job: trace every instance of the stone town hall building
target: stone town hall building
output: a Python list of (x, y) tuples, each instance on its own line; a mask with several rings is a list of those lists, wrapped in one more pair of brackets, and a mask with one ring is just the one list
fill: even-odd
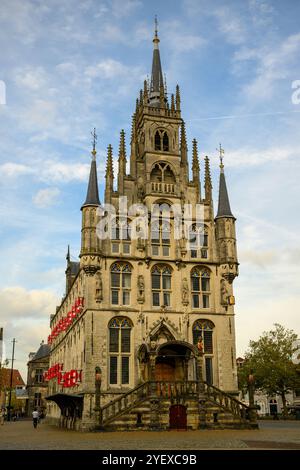
[[(116, 215), (103, 240), (99, 234), (99, 223), (109, 214), (99, 200), (95, 148), (94, 144), (86, 199), (81, 208), (82, 218), (80, 264), (72, 262), (68, 253), (66, 275), (66, 294), (51, 321), (51, 332), (48, 341), (51, 346), (50, 367), (45, 377), (49, 382), (48, 405), (48, 421), (76, 429), (155, 429), (184, 428), (193, 429), (208, 427), (249, 425), (249, 409), (234, 398), (237, 394), (233, 282), (238, 273), (235, 227), (235, 219), (230, 208), (223, 166), (221, 158), (218, 212), (214, 216), (209, 158), (204, 161), (204, 187), (200, 182), (200, 164), (195, 139), (192, 150), (192, 179), (190, 179), (185, 126), (182, 116), (179, 86), (169, 103), (164, 85), (159, 49), (159, 39), (155, 31), (151, 80), (140, 93), (132, 121), (130, 172), (126, 173), (127, 161), (124, 130), (120, 136), (117, 185), (114, 180), (112, 146), (108, 146), (104, 203), (114, 206)], [(131, 208), (134, 203), (146, 207), (147, 234), (133, 234)], [(179, 238), (175, 237), (176, 207), (182, 212), (186, 203), (192, 207), (188, 227)], [(126, 196), (128, 213), (125, 217), (120, 206), (120, 196)], [(203, 219), (200, 224), (196, 220), (196, 205), (203, 209)], [(153, 222), (150, 216), (153, 203), (160, 207)], [(171, 206), (170, 219), (165, 216)]]

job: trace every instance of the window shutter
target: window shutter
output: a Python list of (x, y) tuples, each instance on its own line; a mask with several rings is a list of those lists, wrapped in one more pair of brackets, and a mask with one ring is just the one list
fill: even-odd
[(204, 352), (207, 354), (212, 354), (213, 352), (212, 334), (212, 331), (205, 331), (204, 329)]
[(111, 356), (110, 359), (110, 384), (117, 384), (117, 357), (115, 356)]
[(128, 384), (129, 382), (129, 357), (125, 357), (127, 356), (123, 357), (122, 358), (122, 384)]
[(121, 352), (129, 353), (130, 351), (130, 336), (131, 330), (129, 329), (122, 329), (121, 332)]

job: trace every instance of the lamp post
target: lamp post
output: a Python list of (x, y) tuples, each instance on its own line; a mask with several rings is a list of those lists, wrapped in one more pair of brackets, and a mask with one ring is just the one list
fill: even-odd
[(198, 390), (198, 399), (199, 421), (199, 429), (206, 429), (206, 406), (205, 387), (203, 379), (203, 365), (204, 347), (203, 340), (202, 336), (199, 336), (197, 345), (198, 353)]
[(102, 373), (101, 368), (97, 366), (95, 369), (95, 411), (96, 413), (98, 426), (101, 427), (102, 425), (102, 416), (100, 399), (101, 389)]
[(253, 370), (251, 368), (248, 378), (248, 386), (249, 406), (249, 418), (250, 422), (253, 427), (258, 427), (257, 422), (257, 415), (256, 411), (257, 407), (254, 403), (254, 388), (255, 378), (253, 374)]

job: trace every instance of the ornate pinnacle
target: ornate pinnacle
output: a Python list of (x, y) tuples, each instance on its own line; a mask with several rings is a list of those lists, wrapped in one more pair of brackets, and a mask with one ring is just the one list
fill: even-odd
[(192, 164), (192, 169), (198, 171), (199, 171), (199, 164), (198, 153), (197, 144), (197, 140), (194, 138), (192, 142), (193, 144)]
[(180, 96), (180, 90), (178, 85), (176, 85), (176, 110), (179, 111), (180, 111), (180, 101), (181, 103)]
[(106, 171), (106, 175), (109, 176), (114, 177), (113, 168), (112, 148), (111, 144), (110, 143), (108, 146), (107, 160)]
[(120, 133), (120, 137), (119, 152), (119, 159), (125, 159), (126, 161), (126, 152), (125, 137), (125, 133), (123, 129), (122, 129)]
[(206, 156), (205, 159), (205, 183), (204, 181), (205, 189), (205, 197), (207, 200), (211, 200), (212, 185), (210, 171), (210, 164), (208, 156)]
[(147, 104), (148, 102), (148, 89), (147, 80), (144, 80), (144, 90), (143, 95), (144, 103)]
[(174, 94), (171, 94), (171, 111), (175, 111), (175, 103)]

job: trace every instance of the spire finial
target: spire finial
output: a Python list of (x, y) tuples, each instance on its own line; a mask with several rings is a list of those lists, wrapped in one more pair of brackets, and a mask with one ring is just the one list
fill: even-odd
[(215, 149), (218, 151), (219, 151), (220, 164), (220, 168), (222, 172), (224, 168), (223, 160), (225, 151), (224, 150), (221, 145), (221, 142), (219, 145), (219, 149)]
[(68, 248), (66, 258), (67, 261), (70, 262), (70, 246), (68, 243)]
[(157, 47), (158, 49), (158, 44), (160, 41), (158, 37), (158, 24), (157, 15), (155, 15), (155, 33), (153, 41), (155, 50)]
[(91, 135), (93, 139), (92, 140), (93, 149), (91, 153), (92, 153), (93, 160), (97, 159), (96, 158), (96, 146), (97, 138), (96, 129), (95, 127), (92, 133), (91, 131)]

